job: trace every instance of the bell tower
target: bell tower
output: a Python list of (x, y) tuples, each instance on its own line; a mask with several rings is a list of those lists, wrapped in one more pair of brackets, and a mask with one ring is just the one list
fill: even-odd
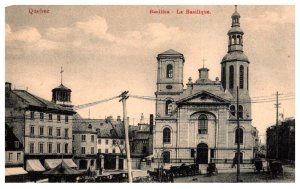
[(53, 89), (52, 90), (52, 102), (53, 102), (60, 105), (68, 107), (73, 107), (73, 105), (71, 103), (71, 89), (68, 88), (63, 85), (62, 80), (63, 69), (61, 67), (60, 75), (61, 73), (61, 84), (57, 87)]
[(183, 68), (185, 60), (183, 54), (180, 53), (171, 49), (157, 55), (157, 62), (158, 66), (157, 73), (157, 86), (156, 97), (167, 102), (159, 101), (156, 102), (156, 111), (158, 115), (162, 117), (166, 116), (170, 116), (175, 107), (175, 102), (183, 92)]
[[(249, 91), (249, 65), (250, 63), (247, 57), (244, 53), (243, 47), (244, 43), (244, 33), (240, 26), (240, 19), (241, 17), (237, 10), (237, 6), (235, 6), (235, 12), (232, 14), (231, 19), (232, 20), (231, 27), (227, 34), (228, 36), (228, 52), (223, 58), (221, 62), (221, 79), (222, 85), (225, 91), (227, 91), (231, 93), (233, 97), (233, 101), (236, 101), (237, 92), (236, 88), (239, 87), (239, 98), (241, 103), (240, 107), (235, 107), (231, 106), (231, 111), (236, 110), (242, 111), (244, 114), (240, 113), (240, 118), (245, 119), (251, 119), (251, 109)], [(238, 115), (234, 115), (235, 118)]]

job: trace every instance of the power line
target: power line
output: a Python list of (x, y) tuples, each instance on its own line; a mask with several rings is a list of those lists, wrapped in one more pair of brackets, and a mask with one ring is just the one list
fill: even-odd
[[(249, 100), (251, 101), (247, 100), (240, 100), (241, 105), (242, 104), (249, 103), (256, 103), (273, 102), (277, 100), (273, 98), (264, 98), (266, 99), (261, 99)], [(131, 95), (130, 96), (130, 97), (139, 99), (155, 101), (166, 101), (169, 99), (162, 99), (154, 97), (145, 96)], [(279, 99), (281, 100), (290, 100), (295, 99), (294, 96), (285, 96), (284, 98), (284, 96)], [(236, 101), (234, 100), (229, 102), (236, 103)]]
[(116, 96), (106, 99), (93, 102), (81, 105), (75, 106), (74, 105), (74, 110), (77, 110), (92, 106), (102, 103), (110, 101), (114, 99), (119, 98), (119, 96)]

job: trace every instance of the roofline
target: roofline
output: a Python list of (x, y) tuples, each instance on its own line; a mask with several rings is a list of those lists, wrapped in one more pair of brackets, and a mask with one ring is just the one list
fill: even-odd
[[(230, 104), (230, 101), (218, 96), (211, 93), (205, 90), (203, 90), (199, 92), (192, 95), (179, 100), (179, 101), (176, 102), (176, 104), (180, 104), (184, 103), (183, 101), (190, 99), (194, 98), (193, 97), (203, 93), (207, 93), (213, 96), (214, 97), (218, 98), (216, 99), (220, 99), (226, 102), (220, 103), (222, 104), (226, 103)], [(206, 104), (202, 102), (201, 102), (201, 104)], [(211, 104), (213, 103), (209, 103), (207, 104)]]

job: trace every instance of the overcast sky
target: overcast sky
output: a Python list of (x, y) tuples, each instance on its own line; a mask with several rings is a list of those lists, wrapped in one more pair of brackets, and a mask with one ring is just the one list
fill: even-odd
[[(231, 25), (231, 16), (234, 11), (234, 6), (12, 6), (6, 8), (6, 74), (5, 79), (17, 88), (24, 89), (28, 88), (29, 92), (49, 100), (51, 99), (51, 90), (60, 84), (60, 68), (63, 67), (63, 84), (72, 89), (72, 102), (75, 106), (119, 95), (124, 90), (128, 90), (133, 95), (153, 96), (156, 89), (157, 66), (156, 55), (169, 49), (173, 49), (184, 54), (186, 61), (184, 65), (184, 84), (188, 82), (188, 77), (192, 77), (194, 82), (198, 77), (198, 68), (202, 67), (202, 58), (207, 60), (205, 66), (210, 69), (209, 76), (212, 80), (220, 76), (220, 63), (227, 50), (227, 33)], [(241, 27), (244, 31), (244, 52), (250, 60), (250, 97), (265, 96), (269, 97), (277, 91), (284, 94), (294, 94), (295, 85), (294, 14), (294, 6), (239, 6), (238, 11), (241, 16)], [(274, 102), (252, 104), (253, 125), (259, 129), (260, 135), (264, 135), (266, 128), (275, 122), (275, 113)], [(103, 118), (110, 115), (122, 115), (122, 107), (120, 102), (116, 100), (78, 111), (83, 117), (87, 117), (90, 110), (90, 118)], [(137, 123), (142, 112), (148, 118), (150, 113), (155, 113), (155, 102), (129, 98), (128, 103), (128, 114), (131, 123)], [(284, 112), (284, 117), (290, 117), (295, 115), (294, 100), (281, 101), (280, 112)], [(181, 10), (190, 9), (208, 10), (212, 14), (206, 15), (179, 15), (175, 13), (177, 9)], [(29, 14), (30, 9), (49, 9), (49, 14)], [(171, 11), (171, 14), (150, 14), (150, 9), (155, 10), (163, 9)]]

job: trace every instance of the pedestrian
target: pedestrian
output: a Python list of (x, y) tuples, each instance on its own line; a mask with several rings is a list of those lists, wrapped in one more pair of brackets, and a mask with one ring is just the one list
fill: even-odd
[(236, 166), (236, 157), (233, 158), (232, 168), (235, 168)]

